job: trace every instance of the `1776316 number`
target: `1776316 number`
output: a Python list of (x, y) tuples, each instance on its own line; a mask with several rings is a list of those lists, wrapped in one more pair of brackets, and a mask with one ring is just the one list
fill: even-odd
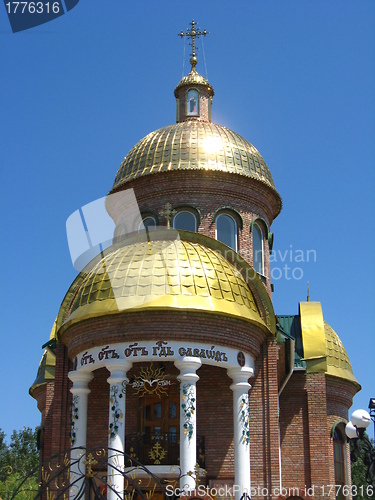
[(52, 13), (56, 14), (60, 12), (60, 3), (56, 1), (57, 2), (42, 2), (24, 1), (16, 2), (18, 1), (13, 1), (5, 4), (8, 12), (8, 14), (35, 14)]

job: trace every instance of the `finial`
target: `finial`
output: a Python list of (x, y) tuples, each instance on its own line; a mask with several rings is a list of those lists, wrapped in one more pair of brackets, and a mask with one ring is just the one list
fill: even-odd
[(177, 35), (182, 37), (186, 36), (191, 38), (191, 42), (190, 45), (192, 46), (192, 50), (190, 62), (192, 67), (191, 68), (192, 72), (196, 71), (195, 67), (197, 64), (196, 50), (198, 50), (195, 45), (195, 39), (200, 37), (201, 35), (205, 36), (209, 33), (206, 30), (200, 31), (199, 28), (196, 28), (196, 24), (197, 24), (193, 19), (191, 23), (190, 22), (191, 29), (186, 31), (185, 33), (182, 31)]
[(170, 222), (172, 217), (177, 213), (176, 210), (172, 209), (172, 205), (169, 203), (167, 203), (164, 208), (164, 209), (159, 211), (159, 215), (164, 216), (167, 221), (167, 228), (170, 229)]
[(309, 282), (307, 282), (307, 302), (310, 302), (310, 297), (309, 286)]

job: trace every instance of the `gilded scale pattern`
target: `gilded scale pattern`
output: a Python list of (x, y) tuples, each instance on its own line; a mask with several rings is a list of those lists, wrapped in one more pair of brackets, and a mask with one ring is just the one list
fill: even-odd
[(233, 314), (240, 316), (245, 315), (262, 323), (253, 295), (240, 273), (218, 252), (197, 243), (177, 240), (169, 241), (143, 241), (113, 249), (86, 274), (72, 305), (72, 313), (83, 307), (100, 303), (101, 301), (125, 299), (125, 304), (121, 309), (129, 309), (133, 306), (145, 304), (149, 300), (157, 300), (159, 306), (168, 305), (180, 307), (184, 304), (194, 309), (194, 304), (198, 304), (198, 309), (229, 312), (227, 308), (233, 307)]
[(149, 134), (133, 147), (123, 161), (117, 173), (113, 187), (114, 189), (133, 179), (143, 176), (161, 172), (180, 170), (198, 170), (219, 171), (238, 174), (258, 180), (275, 189), (271, 173), (262, 157), (256, 148), (238, 134), (224, 127), (212, 123), (196, 121), (186, 121), (162, 128)]
[[(324, 322), (324, 328), (326, 340), (327, 358), (327, 366), (335, 369), (339, 369), (344, 371), (353, 375), (352, 367), (345, 349), (341, 341), (336, 333), (330, 326), (328, 323)], [(328, 372), (330, 371), (328, 367)]]

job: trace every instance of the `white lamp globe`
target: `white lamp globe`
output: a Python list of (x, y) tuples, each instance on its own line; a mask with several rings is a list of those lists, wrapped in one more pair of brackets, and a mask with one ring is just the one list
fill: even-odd
[(354, 411), (351, 418), (351, 422), (354, 426), (355, 427), (359, 429), (365, 429), (369, 426), (371, 422), (371, 418), (368, 412), (364, 410), (360, 409), (355, 411)]
[(345, 432), (347, 436), (349, 439), (353, 439), (358, 438), (357, 431), (352, 422), (350, 422), (346, 425), (345, 430)]

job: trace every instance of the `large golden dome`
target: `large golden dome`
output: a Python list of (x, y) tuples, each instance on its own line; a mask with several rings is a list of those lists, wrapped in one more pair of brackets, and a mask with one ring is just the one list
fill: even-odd
[(117, 173), (112, 190), (115, 190), (127, 182), (142, 176), (162, 172), (188, 170), (199, 170), (220, 171), (242, 175), (259, 181), (275, 190), (273, 179), (269, 169), (264, 160), (256, 148), (238, 134), (222, 126), (196, 120), (191, 120), (164, 127), (149, 134), (136, 144), (124, 159)]
[[(260, 315), (253, 293), (240, 273), (220, 252), (199, 242), (168, 239), (165, 234), (158, 240), (148, 241), (143, 234), (134, 237), (131, 244), (117, 243), (108, 249), (104, 256), (98, 256), (76, 279), (71, 286), (61, 307), (58, 319), (58, 326), (75, 323), (89, 318), (132, 311), (151, 309), (173, 309), (202, 311), (233, 316), (255, 323), (262, 329), (269, 330)], [(177, 234), (176, 230), (168, 233)], [(199, 236), (205, 240), (210, 238)]]

